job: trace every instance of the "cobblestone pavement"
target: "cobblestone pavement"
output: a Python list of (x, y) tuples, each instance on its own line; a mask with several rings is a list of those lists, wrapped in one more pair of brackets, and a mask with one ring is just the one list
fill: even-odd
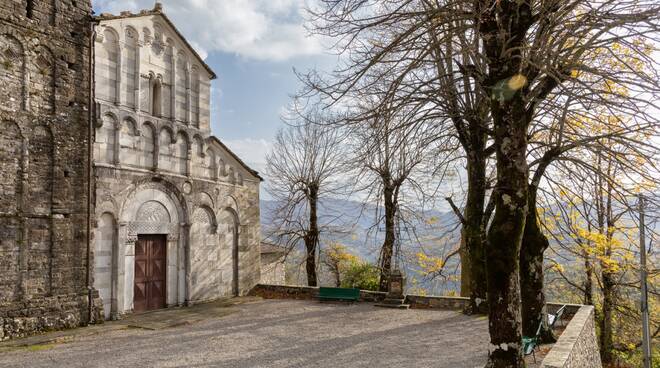
[(17, 348), (0, 353), (0, 367), (68, 367), (261, 367), (278, 368), (301, 367), (429, 367), (466, 368), (483, 367), (486, 361), (488, 343), (487, 322), (485, 318), (469, 317), (454, 311), (422, 310), (397, 310), (377, 308), (370, 304), (323, 304), (315, 301), (263, 300), (230, 307), (238, 310), (222, 317), (215, 317), (175, 327), (152, 330), (130, 327), (109, 329), (94, 335), (80, 335), (65, 342)]

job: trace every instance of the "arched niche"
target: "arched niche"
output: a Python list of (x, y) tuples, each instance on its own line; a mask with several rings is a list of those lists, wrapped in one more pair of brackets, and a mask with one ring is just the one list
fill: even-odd
[(100, 120), (100, 126), (96, 127), (94, 148), (95, 150), (94, 154), (96, 162), (111, 164), (115, 164), (115, 143), (116, 137), (115, 132), (117, 124), (117, 119), (113, 114), (107, 113), (102, 116)]
[[(11, 92), (2, 96), (3, 100), (1, 108), (13, 111), (18, 111), (24, 109), (24, 102), (26, 98), (25, 84), (25, 65), (24, 48), (20, 41), (8, 34), (2, 34), (0, 37), (0, 76), (3, 82), (3, 91)], [(15, 91), (21, 91), (17, 94)]]
[(140, 147), (140, 166), (144, 168), (153, 168), (154, 164), (155, 136), (155, 129), (153, 125), (149, 122), (144, 122), (140, 130), (140, 140), (141, 144)]
[(28, 212), (36, 214), (47, 215), (51, 213), (53, 194), (53, 137), (49, 128), (45, 126), (38, 126), (31, 130), (28, 140), (28, 161), (29, 163), (27, 200), (25, 204)]
[(117, 224), (115, 216), (109, 212), (105, 212), (98, 218), (95, 236), (94, 253), (94, 288), (98, 290), (103, 303), (104, 315), (105, 319), (110, 319), (111, 315), (117, 312), (116, 299), (116, 280), (115, 270), (117, 251)]
[(3, 175), (0, 175), (0, 193), (4, 193), (0, 197), (0, 206), (3, 212), (16, 213), (18, 209), (18, 200), (21, 189), (21, 180), (23, 168), (22, 163), (23, 149), (22, 151), (23, 142), (23, 138), (20, 130), (17, 124), (12, 121), (5, 120), (0, 122), (2, 126), (0, 130), (0, 171)]
[(177, 135), (176, 141), (174, 149), (174, 156), (175, 172), (182, 174), (187, 174), (188, 147), (188, 136), (183, 131), (179, 131)]
[(159, 141), (158, 168), (169, 171), (174, 171), (174, 152), (172, 130), (168, 127), (163, 127), (159, 133)]
[(101, 43), (97, 43), (95, 63), (95, 94), (96, 98), (113, 103), (116, 102), (117, 94), (116, 88), (117, 88), (119, 52), (119, 40), (118, 33), (111, 27), (105, 27), (102, 32)]
[(221, 265), (219, 261), (221, 256), (222, 250), (218, 245), (217, 226), (215, 215), (209, 206), (200, 206), (194, 212), (192, 217), (190, 235), (191, 280), (191, 300), (196, 302), (216, 299), (224, 295), (221, 286)]
[(140, 166), (140, 157), (142, 153), (140, 151), (140, 134), (136, 122), (132, 118), (128, 117), (122, 121), (119, 134), (120, 152), (120, 160), (121, 164), (133, 166)]
[(137, 48), (139, 36), (138, 32), (133, 27), (127, 26), (124, 31), (124, 44), (122, 58), (123, 62), (122, 69), (122, 99), (128, 107), (135, 108), (137, 102), (135, 93), (137, 78), (135, 77), (137, 73), (139, 62), (137, 58)]
[(46, 46), (39, 46), (35, 51), (30, 61), (31, 66), (30, 70), (32, 71), (30, 78), (30, 102), (32, 111), (47, 114), (51, 114), (55, 112), (55, 84), (56, 60), (52, 52)]

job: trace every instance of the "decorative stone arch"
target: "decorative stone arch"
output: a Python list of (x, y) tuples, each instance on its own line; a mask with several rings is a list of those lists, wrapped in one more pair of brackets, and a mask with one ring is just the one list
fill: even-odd
[(166, 236), (167, 242), (167, 264), (166, 301), (168, 306), (181, 305), (189, 301), (190, 282), (189, 277), (189, 234), (188, 207), (181, 193), (174, 184), (164, 181), (150, 181), (144, 180), (140, 183), (135, 185), (123, 202), (119, 217), (119, 241), (117, 282), (118, 281), (119, 313), (130, 311), (133, 307), (133, 291), (135, 260), (135, 244), (140, 235), (156, 234)]
[[(119, 229), (117, 219), (116, 212), (111, 210), (103, 210), (97, 211), (96, 224), (94, 231), (94, 250), (93, 254), (94, 274), (94, 288), (98, 290), (103, 303), (104, 315), (104, 319), (116, 319), (118, 314), (118, 280), (117, 276), (118, 270), (117, 264), (119, 259), (117, 255), (119, 251), (118, 237)], [(111, 207), (113, 205), (104, 201), (105, 206)]]
[(120, 125), (120, 129), (118, 129), (119, 137), (119, 162), (122, 164), (127, 164), (133, 166), (140, 166), (141, 146), (141, 133), (140, 128), (135, 120), (131, 115), (123, 114), (124, 116)]
[(31, 66), (30, 70), (35, 71), (29, 76), (30, 82), (30, 110), (36, 112), (51, 114), (55, 114), (55, 98), (57, 62), (55, 55), (50, 48), (44, 45), (39, 45), (32, 53), (30, 61)]
[(114, 165), (118, 162), (118, 143), (119, 121), (117, 117), (114, 113), (108, 111), (101, 115), (101, 117), (96, 122), (94, 150), (95, 160), (99, 162)]
[(7, 96), (1, 108), (15, 111), (27, 109), (29, 101), (29, 95), (27, 92), (27, 87), (29, 83), (29, 75), (26, 71), (27, 51), (25, 47), (26, 43), (23, 37), (12, 29), (5, 28), (0, 36), (0, 70), (5, 70), (3, 82), (8, 91), (16, 89), (20, 89), (21, 93), (20, 98), (10, 98), (14, 96)]
[(141, 155), (139, 166), (150, 169), (154, 167), (157, 160), (157, 150), (156, 150), (158, 138), (156, 125), (150, 121), (144, 121), (140, 128), (140, 149)]
[(240, 295), (240, 272), (239, 268), (240, 264), (240, 244), (241, 240), (240, 221), (238, 212), (233, 208), (228, 206), (223, 208), (220, 215), (229, 222), (227, 224), (225, 237), (229, 239), (231, 252), (231, 293), (234, 297)]

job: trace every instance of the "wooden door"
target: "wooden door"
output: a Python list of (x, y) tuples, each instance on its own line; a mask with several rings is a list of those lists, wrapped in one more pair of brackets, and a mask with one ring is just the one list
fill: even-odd
[(138, 240), (135, 247), (134, 309), (135, 312), (164, 308), (166, 305), (166, 235), (138, 235)]

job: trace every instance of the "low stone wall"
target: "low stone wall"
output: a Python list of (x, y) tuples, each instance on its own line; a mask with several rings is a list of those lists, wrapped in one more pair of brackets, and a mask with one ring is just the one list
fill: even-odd
[[(284, 285), (259, 284), (252, 289), (249, 295), (262, 297), (268, 299), (317, 299), (319, 287)], [(407, 295), (405, 303), (410, 304), (411, 308), (428, 309), (455, 309), (459, 310), (465, 308), (469, 303), (469, 299), (460, 297), (431, 296)], [(361, 289), (359, 302), (380, 302), (384, 300), (387, 293), (383, 292), (362, 290)]]
[(444, 309), (461, 310), (465, 308), (469, 305), (469, 298), (460, 297), (438, 296), (407, 295), (405, 303), (411, 305), (411, 308), (422, 309)]
[[(25, 337), (33, 334), (56, 330), (79, 327), (88, 324), (88, 293), (70, 294), (39, 298), (18, 302), (0, 304), (0, 341), (15, 338)], [(103, 322), (100, 317), (103, 313), (102, 304), (97, 293), (93, 295), (94, 301), (92, 322)]]
[[(317, 287), (300, 286), (286, 285), (258, 284), (249, 293), (250, 296), (258, 296), (267, 299), (296, 299), (301, 300), (310, 299), (314, 299), (318, 298), (319, 288)], [(359, 302), (379, 302), (385, 299), (386, 293), (381, 292), (361, 290)]]
[[(578, 307), (570, 321), (558, 340), (543, 361), (541, 365), (542, 368), (602, 368), (598, 344), (595, 333), (594, 306), (576, 306)], [(576, 305), (570, 305), (570, 311), (575, 309)], [(566, 314), (570, 313), (568, 306)]]

